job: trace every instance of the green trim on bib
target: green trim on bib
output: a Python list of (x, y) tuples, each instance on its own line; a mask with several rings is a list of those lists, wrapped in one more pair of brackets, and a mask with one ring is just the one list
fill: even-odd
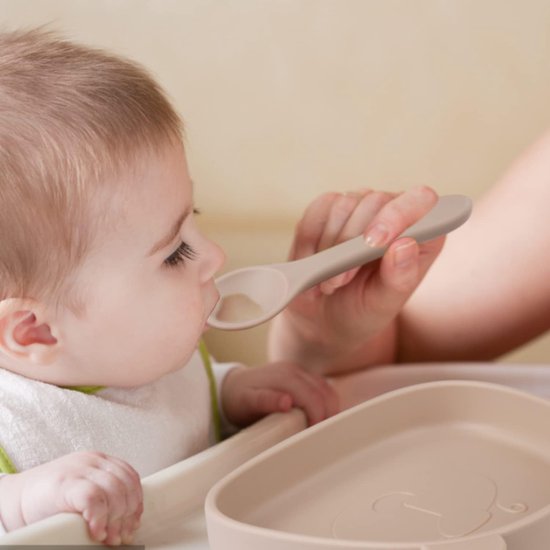
[(92, 395), (105, 388), (105, 386), (88, 386), (82, 385), (84, 386), (61, 386), (62, 389), (66, 389), (80, 392), (85, 394)]
[(12, 474), (17, 473), (17, 471), (13, 464), (6, 453), (2, 447), (0, 447), (0, 473), (5, 474)]
[(222, 440), (221, 427), (221, 415), (219, 406), (216, 382), (211, 362), (209, 353), (204, 340), (200, 340), (198, 347), (199, 352), (205, 368), (209, 384), (211, 400), (212, 415), (214, 435), (216, 442), (220, 442)]

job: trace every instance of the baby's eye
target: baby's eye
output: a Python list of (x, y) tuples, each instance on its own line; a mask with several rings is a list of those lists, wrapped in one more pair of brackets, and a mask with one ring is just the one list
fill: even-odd
[(195, 250), (189, 245), (185, 242), (182, 242), (174, 252), (164, 260), (164, 264), (170, 267), (176, 267), (181, 264), (182, 264), (187, 260), (192, 260), (196, 258), (197, 254)]

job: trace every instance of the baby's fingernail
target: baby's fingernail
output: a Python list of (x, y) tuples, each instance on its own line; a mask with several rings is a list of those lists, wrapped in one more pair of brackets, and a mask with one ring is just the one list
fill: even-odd
[(110, 545), (114, 546), (118, 546), (121, 544), (122, 540), (120, 535), (115, 535), (111, 540)]
[(367, 234), (365, 240), (368, 245), (372, 247), (379, 247), (384, 246), (387, 242), (389, 238), (389, 231), (385, 225), (381, 224), (377, 224), (371, 228)]
[(107, 532), (104, 528), (98, 535), (97, 540), (101, 542), (102, 541), (104, 541), (107, 537)]
[(279, 409), (283, 411), (288, 411), (292, 406), (292, 400), (291, 396), (287, 395), (283, 395), (279, 400)]
[(133, 541), (133, 534), (129, 532), (126, 531), (122, 533), (121, 541), (122, 539), (122, 544), (126, 545), (130, 545)]
[(397, 268), (404, 269), (408, 267), (413, 263), (416, 258), (416, 243), (412, 241), (397, 247), (395, 250), (395, 264)]

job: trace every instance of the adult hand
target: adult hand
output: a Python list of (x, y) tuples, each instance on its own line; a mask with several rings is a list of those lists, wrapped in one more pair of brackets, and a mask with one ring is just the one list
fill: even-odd
[(272, 359), (282, 359), (298, 361), (306, 367), (327, 374), (358, 368), (371, 362), (391, 361), (395, 352), (396, 317), (439, 253), (444, 241), (442, 237), (420, 245), (410, 238), (396, 239), (402, 232), (426, 214), (436, 203), (437, 195), (431, 188), (420, 187), (398, 194), (365, 190), (346, 194), (329, 193), (321, 196), (311, 203), (297, 226), (290, 254), (291, 260), (305, 257), (357, 236), (364, 235), (367, 242), (373, 246), (389, 246), (382, 259), (354, 269), (322, 283), (298, 296), (274, 322), (270, 336), (270, 355)]

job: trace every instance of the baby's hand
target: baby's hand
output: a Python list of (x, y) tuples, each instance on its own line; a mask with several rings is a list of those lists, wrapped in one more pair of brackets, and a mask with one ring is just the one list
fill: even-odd
[(338, 400), (335, 390), (322, 376), (307, 372), (295, 364), (288, 362), (278, 362), (259, 367), (238, 367), (230, 371), (225, 378), (222, 387), (222, 406), (228, 421), (237, 426), (243, 427), (273, 412), (287, 412), (294, 406), (303, 409), (310, 425), (321, 421), (339, 412)]
[(0, 516), (6, 530), (10, 531), (62, 512), (76, 512), (82, 515), (88, 526), (90, 537), (94, 540), (110, 545), (130, 544), (134, 532), (139, 526), (139, 522), (143, 509), (143, 497), (139, 475), (131, 466), (119, 459), (96, 452), (76, 452), (17, 474), (10, 474), (0, 478)]

